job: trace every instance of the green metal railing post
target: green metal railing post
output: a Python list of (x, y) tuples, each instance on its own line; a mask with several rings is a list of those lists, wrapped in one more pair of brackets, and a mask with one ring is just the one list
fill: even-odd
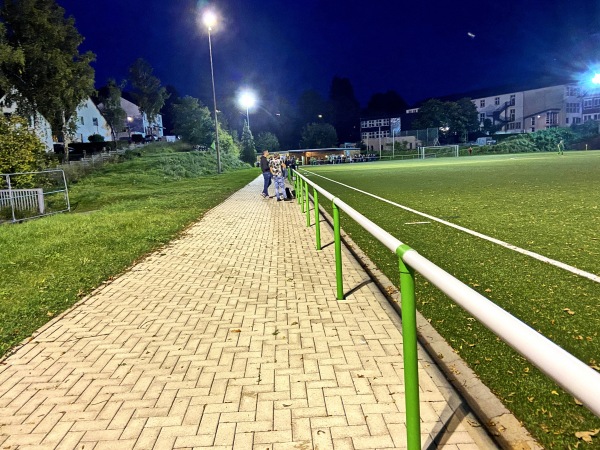
[(334, 235), (335, 252), (336, 274), (337, 296), (338, 301), (344, 299), (343, 287), (342, 272), (341, 238), (340, 223), (340, 215), (338, 206), (335, 203), (335, 198), (332, 203), (333, 207)]
[(304, 183), (303, 196), (303, 204), (305, 205), (305, 209), (302, 211), (306, 213), (308, 218), (308, 222), (307, 226), (310, 226), (310, 221), (309, 212), (310, 208), (308, 192), (308, 184), (305, 179)]
[(303, 214), (305, 211), (304, 187), (305, 181), (301, 179), (300, 184), (300, 188), (301, 206), (301, 210)]
[(320, 224), (320, 219), (318, 199), (318, 193), (317, 189), (313, 187), (313, 199), (315, 214), (315, 223), (316, 245), (316, 250), (321, 250)]
[(301, 197), (301, 192), (300, 188), (301, 184), (301, 179), (299, 175), (297, 174), (296, 173), (295, 187), (297, 203), (300, 205)]
[(405, 389), (407, 444), (407, 450), (417, 450), (421, 448), (420, 435), (420, 416), (417, 341), (416, 308), (414, 270), (406, 265), (402, 259), (405, 252), (412, 249), (408, 246), (403, 244), (395, 250), (399, 260), (402, 322), (403, 351), (404, 367)]

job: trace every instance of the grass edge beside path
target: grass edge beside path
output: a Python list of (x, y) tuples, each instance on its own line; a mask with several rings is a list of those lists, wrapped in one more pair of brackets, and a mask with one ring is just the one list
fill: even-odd
[[(19, 224), (0, 226), (0, 361), (9, 355), (12, 349), (32, 335), (35, 331), (107, 281), (125, 272), (141, 259), (167, 244), (207, 212), (257, 177), (257, 169), (243, 169), (212, 176), (181, 179), (165, 179), (156, 184), (156, 174), (144, 174), (103, 173), (74, 185), (71, 191), (73, 203), (82, 205), (75, 212), (48, 217)], [(86, 198), (99, 192), (103, 197), (102, 204), (94, 204), (94, 210), (86, 210)]]

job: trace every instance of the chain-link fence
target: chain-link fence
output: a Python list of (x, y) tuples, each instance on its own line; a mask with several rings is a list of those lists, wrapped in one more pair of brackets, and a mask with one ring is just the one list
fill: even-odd
[(66, 180), (63, 169), (45, 170), (46, 171), (0, 174), (0, 222), (16, 222), (63, 212), (70, 211), (70, 205)]

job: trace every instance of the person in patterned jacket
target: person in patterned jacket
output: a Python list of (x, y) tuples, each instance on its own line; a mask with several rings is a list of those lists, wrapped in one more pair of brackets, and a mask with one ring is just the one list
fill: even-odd
[(292, 200), (286, 197), (284, 178), (283, 172), (285, 165), (281, 159), (279, 153), (275, 153), (273, 158), (270, 162), (269, 165), (272, 177), (273, 177), (275, 188), (275, 195), (278, 201), (287, 201)]

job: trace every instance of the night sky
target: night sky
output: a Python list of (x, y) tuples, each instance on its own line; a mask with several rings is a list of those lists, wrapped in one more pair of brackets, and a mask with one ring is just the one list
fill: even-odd
[[(348, 77), (363, 108), (373, 93), (395, 90), (410, 103), (432, 97), (466, 92), (477, 89), (515, 84), (536, 86), (572, 78), (600, 58), (600, 2), (593, 0), (550, 1), (514, 0), (409, 1), (393, 0), (368, 1), (286, 0), (223, 0), (211, 3), (223, 20), (212, 33), (217, 99), (233, 98), (241, 86), (256, 88), (265, 105), (279, 95), (294, 103), (303, 91), (314, 88), (327, 98), (332, 76)], [(76, 21), (76, 26), (85, 39), (81, 49), (96, 52), (96, 87), (104, 85), (109, 77), (126, 79), (128, 67), (140, 56), (149, 62), (164, 85), (173, 85), (181, 95), (191, 95), (207, 102), (211, 94), (207, 33), (197, 23), (197, 9), (209, 2), (189, 0), (105, 0), (95, 4), (80, 0), (56, 0)]]

